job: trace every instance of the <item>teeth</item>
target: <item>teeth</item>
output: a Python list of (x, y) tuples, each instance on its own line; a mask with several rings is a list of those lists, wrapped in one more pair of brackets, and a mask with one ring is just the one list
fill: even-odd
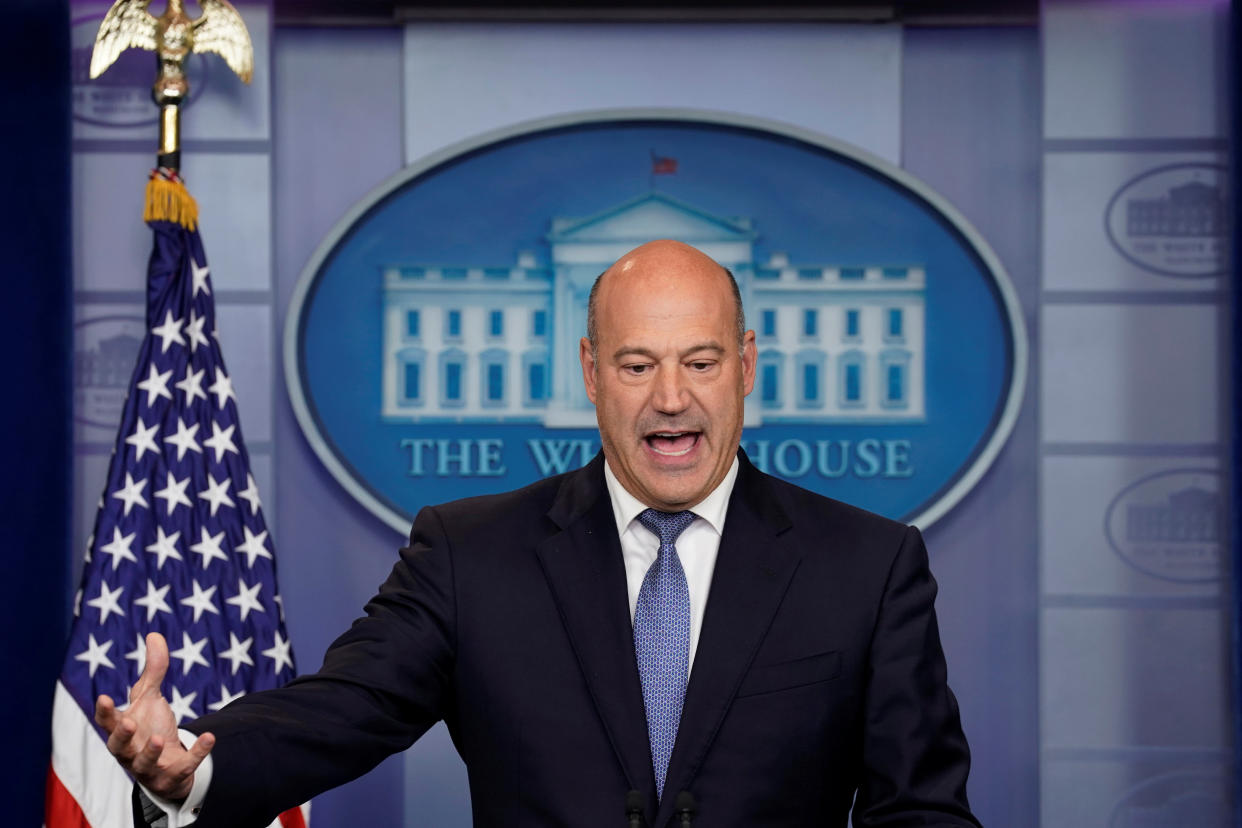
[(674, 457), (679, 457), (687, 454), (697, 445), (697, 440), (693, 440), (686, 448), (675, 451), (662, 450), (657, 444), (659, 440), (663, 439), (674, 440), (683, 437), (693, 435), (695, 432), (656, 432), (651, 434), (648, 440), (648, 444), (654, 452), (663, 456)]

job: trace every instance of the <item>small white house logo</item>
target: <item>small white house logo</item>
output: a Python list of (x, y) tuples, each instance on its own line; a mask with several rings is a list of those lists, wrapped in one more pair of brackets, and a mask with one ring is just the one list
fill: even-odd
[(1229, 826), (1231, 819), (1225, 795), (1227, 786), (1222, 774), (1208, 771), (1188, 771), (1166, 774), (1148, 779), (1127, 791), (1114, 807), (1107, 828), (1163, 828), (1167, 826)]
[(1226, 264), (1225, 245), (1227, 230), (1227, 197), (1225, 167), (1197, 162), (1157, 167), (1128, 181), (1110, 200), (1105, 217), (1106, 231), (1111, 242), (1121, 255), (1141, 268), (1169, 277), (1204, 277), (1224, 274)]
[(1130, 484), (1114, 498), (1106, 513), (1105, 530), (1110, 545), (1128, 564), (1149, 575), (1166, 580), (1185, 582), (1211, 581), (1221, 578), (1225, 519), (1220, 489), (1220, 472), (1210, 469), (1177, 469), (1156, 473)]
[(75, 327), (74, 350), (74, 418), (80, 423), (113, 429), (121, 415), (134, 365), (145, 331), (145, 319), (137, 316), (104, 316), (81, 321)]
[[(158, 109), (152, 106), (152, 55), (142, 50), (128, 50), (120, 55), (110, 69), (98, 78), (90, 79), (89, 70), (92, 49), (103, 15), (94, 15), (73, 20), (71, 30), (71, 73), (73, 118), (81, 122), (108, 127), (130, 127), (157, 123)], [(207, 62), (201, 54), (191, 54), (186, 60), (186, 70), (190, 80), (190, 94), (184, 105), (188, 106), (201, 96), (207, 82)]]

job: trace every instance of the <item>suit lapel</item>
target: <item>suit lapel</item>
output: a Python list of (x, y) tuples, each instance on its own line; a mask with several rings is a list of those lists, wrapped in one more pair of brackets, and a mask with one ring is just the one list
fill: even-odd
[[(623, 558), (611, 504), (603, 477), (603, 454), (581, 470), (567, 477), (548, 516), (562, 529), (538, 546), (537, 552), (590, 691), (630, 787), (643, 793), (645, 802), (655, 803), (655, 791), (640, 683), (634, 649)], [(623, 803), (618, 799), (618, 814)]]
[(667, 776), (665, 792), (654, 826), (662, 826), (670, 819), (677, 792), (688, 789), (769, 626), (800, 560), (785, 531), (790, 524), (763, 475), (753, 468), (741, 452), (739, 474), (731, 496), (681, 720)]

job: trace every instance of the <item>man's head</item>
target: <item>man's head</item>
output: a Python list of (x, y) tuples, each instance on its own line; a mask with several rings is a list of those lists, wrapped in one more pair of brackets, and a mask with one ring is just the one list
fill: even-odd
[(621, 484), (647, 506), (674, 512), (697, 504), (718, 485), (729, 469), (739, 443), (743, 420), (743, 397), (753, 389), (756, 353), (753, 331), (744, 331), (739, 293), (730, 273), (698, 250), (679, 242), (666, 240), (647, 243), (630, 252), (601, 275), (590, 296), (588, 333), (580, 342), (580, 357), (587, 394), (596, 407), (604, 453)]

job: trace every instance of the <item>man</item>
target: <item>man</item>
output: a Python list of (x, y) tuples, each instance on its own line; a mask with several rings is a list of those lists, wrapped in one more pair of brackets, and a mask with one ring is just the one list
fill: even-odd
[(919, 532), (771, 478), (753, 468), (739, 449), (745, 396), (753, 387), (756, 359), (754, 332), (744, 330), (738, 287), (726, 270), (690, 246), (663, 240), (636, 248), (602, 275), (593, 289), (580, 357), (587, 393), (597, 409), (603, 453), (583, 469), (501, 495), (465, 500), (421, 510), (397, 565), (361, 619), (328, 650), (322, 670), (278, 690), (251, 695), (192, 723), (185, 748), (158, 688), (169, 659), (160, 637), (149, 636), (147, 666), (124, 713), (102, 696), (96, 714), (118, 759), (180, 824), (195, 817), (201, 828), (267, 824), (279, 811), (364, 772), (444, 718), (469, 771), (475, 825), (619, 826), (628, 815), (660, 828), (694, 804), (696, 824), (712, 827), (844, 825), (852, 806), (859, 826), (977, 826), (964, 795), (969, 756), (945, 670), (933, 608), (935, 589)]

